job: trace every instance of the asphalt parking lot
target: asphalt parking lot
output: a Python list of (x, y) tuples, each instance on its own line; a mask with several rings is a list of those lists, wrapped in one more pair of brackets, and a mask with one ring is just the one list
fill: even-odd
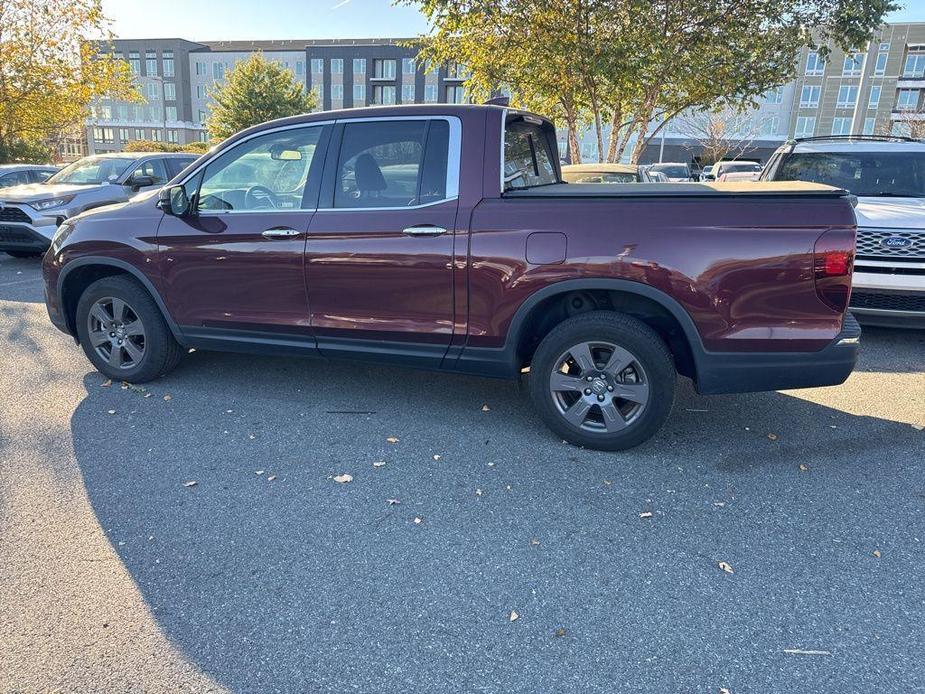
[(858, 370), (841, 388), (702, 398), (680, 381), (674, 413), (658, 438), (628, 453), (608, 454), (576, 449), (552, 437), (532, 413), (518, 384), (373, 366), (195, 352), (172, 375), (142, 388), (107, 387), (71, 340), (53, 328), (45, 315), (38, 261), (0, 259), (0, 692), (68, 691), (399, 692), (802, 692), (925, 691), (925, 333), (868, 329)]

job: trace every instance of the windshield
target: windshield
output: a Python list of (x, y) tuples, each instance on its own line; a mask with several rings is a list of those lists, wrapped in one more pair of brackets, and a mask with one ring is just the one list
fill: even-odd
[(752, 162), (745, 163), (731, 163), (723, 164), (721, 168), (724, 173), (737, 172), (759, 172), (763, 168), (759, 164)]
[(130, 158), (122, 158), (91, 156), (76, 161), (49, 178), (45, 183), (50, 184), (84, 184), (89, 185), (115, 181), (126, 171), (131, 167), (135, 160)]
[(775, 180), (796, 180), (826, 184), (847, 190), (854, 195), (866, 197), (925, 197), (925, 152), (900, 151), (888, 152), (878, 152), (826, 153), (795, 153), (786, 155), (775, 176)]
[(649, 167), (654, 171), (662, 172), (671, 178), (688, 178), (690, 174), (686, 166), (679, 164), (659, 164)]
[(638, 175), (632, 172), (596, 172), (584, 171), (580, 172), (570, 171), (563, 171), (562, 176), (563, 180), (569, 183), (634, 183), (639, 181)]

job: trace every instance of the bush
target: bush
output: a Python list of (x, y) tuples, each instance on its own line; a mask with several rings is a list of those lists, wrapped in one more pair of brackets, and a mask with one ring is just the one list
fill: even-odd
[(193, 142), (182, 145), (170, 143), (148, 140), (134, 140), (127, 143), (123, 150), (127, 152), (181, 152), (204, 153), (208, 151), (211, 146), (210, 143), (202, 142)]

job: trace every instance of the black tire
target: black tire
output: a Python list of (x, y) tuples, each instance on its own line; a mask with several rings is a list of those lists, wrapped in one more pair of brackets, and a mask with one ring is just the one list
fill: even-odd
[[(79, 299), (76, 311), (76, 325), (80, 344), (91, 363), (104, 375), (114, 380), (138, 383), (149, 381), (169, 373), (178, 363), (183, 351), (171, 333), (158, 307), (146, 289), (127, 275), (103, 278), (89, 285)], [(141, 323), (143, 330), (139, 358), (122, 367), (116, 367), (101, 354), (91, 341), (91, 310), (100, 302), (111, 298), (121, 300), (129, 309), (129, 316), (134, 315)], [(107, 347), (105, 342), (100, 348), (105, 352)]]
[(45, 252), (39, 251), (15, 251), (7, 250), (6, 253), (11, 256), (15, 258), (35, 258), (43, 256)]
[[(628, 449), (643, 443), (657, 433), (671, 413), (675, 393), (676, 371), (671, 353), (659, 335), (642, 321), (627, 315), (608, 311), (595, 311), (573, 317), (561, 323), (542, 340), (532, 359), (529, 378), (529, 390), (534, 406), (546, 425), (561, 438), (575, 445), (598, 450), (613, 451)], [(625, 350), (632, 359), (614, 375), (606, 372), (604, 362), (608, 357), (608, 347), (615, 360), (614, 364), (622, 364), (625, 359), (616, 360), (617, 350)], [(578, 359), (572, 357), (572, 350), (590, 344), (593, 365), (588, 369), (582, 369)], [(554, 376), (556, 383), (567, 382), (569, 387), (557, 390), (553, 386)], [(582, 386), (579, 392), (572, 390), (576, 377)], [(641, 404), (632, 400), (644, 394), (647, 399)], [(618, 398), (621, 393), (631, 395), (629, 400)], [(582, 417), (581, 423), (576, 425), (574, 417)], [(572, 413), (571, 421), (564, 411)], [(613, 413), (621, 415), (617, 421)]]

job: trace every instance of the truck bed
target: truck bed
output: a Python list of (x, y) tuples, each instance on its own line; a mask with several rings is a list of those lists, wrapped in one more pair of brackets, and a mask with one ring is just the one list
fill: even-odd
[(614, 183), (610, 184), (588, 183), (561, 183), (506, 191), (503, 196), (511, 198), (587, 198), (616, 197), (629, 198), (652, 197), (783, 197), (811, 197), (834, 198), (848, 196), (847, 191), (829, 186), (802, 182), (748, 182), (694, 183)]

